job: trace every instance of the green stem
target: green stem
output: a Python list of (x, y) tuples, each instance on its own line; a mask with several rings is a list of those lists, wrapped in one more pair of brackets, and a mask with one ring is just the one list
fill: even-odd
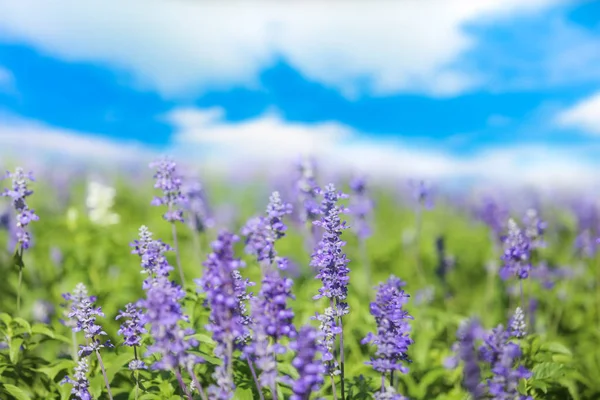
[(23, 268), (19, 268), (18, 282), (17, 295), (17, 313), (20, 314), (21, 304), (21, 292), (22, 282)]
[(171, 223), (172, 227), (172, 233), (173, 237), (174, 249), (176, 255), (176, 259), (179, 272), (181, 281), (181, 286), (184, 287), (185, 285), (185, 280), (182, 268), (179, 250), (178, 246), (177, 233), (175, 223), (173, 223), (175, 222)]
[(264, 400), (264, 396), (262, 392), (261, 388), (255, 369), (254, 369), (252, 361), (248, 357), (247, 360), (251, 374), (256, 385), (260, 400)]
[(99, 364), (101, 368), (104, 379), (108, 394), (110, 400), (114, 400), (112, 395), (110, 386), (103, 362), (100, 354), (98, 350), (96, 350), (96, 354)]
[(79, 360), (77, 347), (78, 347), (76, 332), (71, 329), (72, 339), (72, 347), (73, 355), (72, 353), (73, 360), (77, 362)]

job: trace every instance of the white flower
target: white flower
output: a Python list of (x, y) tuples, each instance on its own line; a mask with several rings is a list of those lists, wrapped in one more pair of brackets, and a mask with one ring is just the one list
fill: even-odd
[(102, 184), (97, 182), (89, 182), (86, 203), (89, 211), (88, 214), (90, 221), (99, 225), (110, 225), (117, 224), (120, 220), (120, 216), (111, 210), (114, 204), (114, 198), (116, 193), (114, 188)]

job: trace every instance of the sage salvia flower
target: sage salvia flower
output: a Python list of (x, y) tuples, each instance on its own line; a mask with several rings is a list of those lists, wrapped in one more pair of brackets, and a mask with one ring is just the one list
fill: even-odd
[(117, 333), (124, 337), (124, 345), (132, 347), (140, 345), (141, 339), (141, 335), (147, 332), (142, 323), (143, 314), (141, 308), (135, 304), (131, 303), (126, 305), (125, 310), (120, 310), (115, 320), (124, 319)]
[(155, 197), (150, 204), (157, 206), (164, 205), (168, 206), (168, 211), (162, 216), (166, 221), (171, 222), (178, 221), (183, 222), (183, 213), (182, 206), (185, 200), (182, 191), (182, 179), (177, 173), (176, 163), (168, 158), (162, 158), (150, 164), (150, 168), (156, 169), (154, 177), (156, 181), (154, 187), (161, 190), (164, 195)]
[(318, 335), (317, 331), (313, 328), (309, 326), (305, 326), (300, 329), (296, 342), (290, 343), (290, 348), (296, 352), (292, 364), (298, 373), (299, 378), (291, 382), (292, 395), (290, 396), (290, 400), (309, 400), (311, 393), (316, 392), (320, 388), (324, 381), (323, 376), (325, 372), (325, 368), (318, 356), (319, 351), (319, 347), (317, 343)]
[(252, 328), (253, 334), (253, 340), (245, 351), (252, 358), (256, 361), (256, 365), (261, 369), (260, 383), (263, 387), (275, 389), (277, 374), (276, 356), (286, 353), (287, 347), (280, 341), (285, 338), (291, 339), (296, 337), (296, 330), (293, 324), (294, 312), (287, 306), (287, 301), (294, 298), (291, 291), (293, 283), (291, 279), (280, 276), (276, 269), (265, 273), (260, 292), (251, 302), (252, 306), (253, 324)]
[(346, 222), (341, 220), (340, 215), (348, 210), (337, 204), (339, 200), (348, 197), (344, 193), (337, 192), (334, 185), (330, 184), (325, 189), (321, 206), (321, 219), (313, 223), (323, 229), (323, 236), (312, 256), (310, 265), (318, 269), (316, 278), (322, 280), (322, 286), (313, 298), (318, 299), (325, 297), (333, 301), (339, 315), (344, 315), (348, 313), (348, 307), (346, 303), (350, 271), (347, 265), (350, 261), (342, 251), (346, 243), (341, 240), (342, 231), (347, 229)]
[(510, 333), (504, 329), (502, 324), (495, 328), (485, 337), (484, 342), (479, 351), (481, 359), (489, 364), (492, 372), (492, 377), (486, 382), (489, 395), (496, 399), (505, 399), (532, 400), (530, 396), (521, 395), (518, 390), (518, 384), (521, 379), (527, 379), (531, 377), (531, 372), (522, 366), (514, 366), (521, 355), (521, 350), (519, 345), (510, 341)]
[(315, 175), (315, 167), (313, 159), (305, 158), (298, 163), (299, 177), (296, 183), (298, 205), (297, 210), (300, 222), (305, 223), (311, 223), (317, 219), (319, 214), (319, 206), (318, 197), (319, 187), (316, 182)]
[(500, 277), (505, 280), (515, 275), (518, 279), (524, 279), (528, 278), (531, 267), (530, 262), (530, 255), (531, 249), (530, 242), (528, 238), (513, 219), (509, 219), (508, 224), (508, 233), (504, 239), (504, 252), (502, 259), (504, 263), (500, 270)]
[(477, 211), (478, 218), (490, 228), (495, 243), (501, 243), (503, 234), (506, 228), (506, 223), (508, 216), (507, 210), (500, 205), (501, 204), (491, 197), (484, 197), (482, 206)]
[(32, 174), (26, 174), (22, 167), (17, 167), (14, 173), (7, 172), (4, 179), (12, 178), (12, 188), (4, 190), (0, 195), (11, 198), (16, 214), (16, 236), (18, 245), (23, 249), (28, 249), (31, 244), (31, 236), (27, 229), (30, 222), (40, 220), (33, 209), (30, 209), (27, 203), (27, 198), (34, 192), (28, 188), (28, 182), (34, 181)]
[(208, 388), (210, 397), (218, 399), (231, 399), (235, 388), (232, 371), (233, 365), (233, 353), (237, 340), (248, 337), (248, 328), (245, 322), (246, 318), (240, 306), (240, 298), (244, 298), (242, 290), (245, 294), (248, 283), (235, 273), (245, 264), (239, 259), (235, 258), (233, 245), (240, 238), (224, 230), (212, 244), (212, 251), (204, 263), (205, 269), (204, 277), (196, 281), (200, 288), (206, 295), (206, 305), (210, 312), (208, 330), (212, 332), (213, 338), (217, 344), (214, 350), (215, 355), (224, 361), (215, 369), (214, 377), (218, 383)]
[(517, 307), (513, 316), (510, 321), (510, 326), (511, 332), (510, 330), (511, 335), (517, 338), (523, 338), (526, 334), (526, 329), (525, 316), (523, 310), (519, 307)]
[(75, 325), (71, 328), (75, 332), (83, 331), (86, 339), (88, 340), (86, 345), (81, 345), (79, 352), (80, 356), (86, 356), (104, 347), (113, 347), (108, 339), (104, 344), (100, 341), (99, 336), (105, 336), (107, 335), (100, 325), (96, 324), (96, 316), (105, 316), (100, 307), (94, 307), (95, 297), (91, 296), (86, 296), (87, 290), (83, 283), (79, 283), (74, 290), (73, 295), (69, 294), (63, 295), (64, 298), (72, 301), (71, 306), (71, 311), (68, 316), (75, 321)]
[(366, 184), (366, 181), (364, 177), (356, 177), (350, 181), (350, 187), (352, 191), (352, 194), (350, 206), (351, 212), (354, 217), (354, 222), (353, 227), (359, 239), (364, 240), (371, 235), (370, 219), (373, 208), (373, 201), (369, 196)]
[(422, 180), (409, 180), (409, 186), (411, 190), (413, 199), (417, 202), (417, 204), (426, 208), (430, 210), (433, 206), (433, 202), (432, 189), (430, 185), (426, 182)]
[(204, 362), (200, 357), (193, 355), (188, 352), (191, 348), (198, 346), (198, 341), (189, 337), (196, 332), (190, 328), (184, 328), (180, 325), (188, 322), (188, 317), (182, 312), (181, 301), (185, 297), (185, 293), (181, 287), (164, 276), (160, 276), (150, 282), (145, 299), (140, 300), (140, 305), (144, 310), (142, 324), (150, 324), (150, 333), (154, 342), (148, 348), (148, 355), (156, 355), (160, 359), (152, 365), (152, 369), (173, 370), (181, 367), (188, 371), (194, 364)]
[(266, 268), (276, 263), (280, 269), (286, 269), (288, 260), (278, 256), (275, 247), (275, 242), (285, 236), (285, 232), (288, 228), (283, 221), (284, 216), (291, 213), (291, 204), (283, 203), (278, 192), (273, 192), (266, 210), (266, 216), (262, 216), (251, 218), (242, 229), (241, 232), (245, 237), (245, 250), (247, 254), (254, 256), (261, 265)]
[(336, 308), (331, 307), (327, 307), (322, 314), (317, 313), (311, 319), (319, 321), (319, 333), (317, 341), (327, 373), (332, 376), (340, 374), (339, 364), (334, 355), (335, 342), (336, 336), (341, 334), (342, 330), (336, 321), (339, 315)]
[(147, 289), (150, 285), (153, 279), (160, 277), (167, 277), (173, 268), (169, 263), (166, 257), (165, 253), (173, 250), (169, 245), (159, 240), (153, 240), (152, 234), (146, 226), (142, 226), (139, 230), (139, 239), (134, 241), (130, 246), (133, 247), (132, 254), (136, 254), (140, 256), (142, 269), (142, 273), (148, 274), (148, 279), (144, 280), (143, 288)]
[(544, 234), (547, 227), (547, 223), (541, 219), (536, 209), (528, 209), (523, 219), (524, 225), (524, 234), (529, 241), (531, 249), (545, 247)]
[(182, 192), (185, 199), (185, 208), (186, 220), (191, 229), (196, 232), (201, 233), (214, 226), (214, 223), (208, 203), (203, 185), (199, 182), (195, 181), (188, 181), (183, 184)]
[(89, 369), (88, 358), (83, 358), (78, 361), (77, 365), (74, 370), (73, 378), (66, 376), (61, 382), (61, 384), (66, 384), (64, 383), (72, 384), (71, 394), (73, 394), (76, 399), (85, 400), (91, 400), (92, 398), (89, 389), (90, 384), (87, 376)]
[(482, 375), (479, 363), (479, 356), (476, 347), (476, 342), (481, 338), (482, 332), (482, 328), (477, 320), (472, 319), (462, 322), (457, 332), (457, 341), (453, 347), (455, 354), (452, 358), (450, 363), (452, 368), (456, 367), (460, 361), (463, 363), (463, 387), (472, 395), (474, 400), (483, 399), (485, 392), (485, 388), (482, 382)]
[(414, 342), (410, 337), (410, 327), (408, 320), (413, 319), (404, 308), (410, 296), (401, 288), (405, 285), (398, 277), (391, 276), (388, 281), (379, 285), (375, 301), (370, 304), (370, 311), (377, 323), (377, 332), (368, 334), (361, 343), (372, 343), (378, 347), (375, 354), (367, 364), (372, 366), (375, 371), (385, 374), (397, 371), (404, 373), (408, 370), (404, 363), (409, 361), (407, 353), (409, 346)]

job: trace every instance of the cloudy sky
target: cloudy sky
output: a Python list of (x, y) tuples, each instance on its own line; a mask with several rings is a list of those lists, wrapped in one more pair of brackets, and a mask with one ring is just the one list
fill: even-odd
[(401, 174), (427, 177), (472, 176), (510, 181), (588, 183), (598, 176), (600, 139), (600, 1), (530, 0), (259, 1), (143, 0), (46, 0), (0, 0), (0, 154), (63, 154), (90, 159), (124, 160), (162, 152), (212, 163), (255, 162), (279, 162), (292, 159), (299, 153), (316, 153), (332, 163), (382, 174)]

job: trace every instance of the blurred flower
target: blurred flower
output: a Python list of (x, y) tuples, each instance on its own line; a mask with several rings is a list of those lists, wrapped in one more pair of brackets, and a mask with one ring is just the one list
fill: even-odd
[(457, 366), (460, 360), (463, 364), (463, 384), (466, 390), (472, 395), (474, 399), (481, 399), (484, 394), (484, 388), (481, 382), (481, 372), (479, 362), (478, 354), (475, 347), (476, 341), (481, 338), (482, 332), (480, 325), (475, 319), (462, 322), (457, 332), (457, 341), (454, 345), (455, 356), (448, 360), (448, 367), (453, 368)]
[(351, 197), (350, 210), (354, 218), (353, 228), (357, 235), (362, 241), (371, 235), (371, 222), (373, 206), (373, 202), (369, 195), (367, 189), (365, 177), (356, 177), (350, 181), (350, 185), (353, 195)]
[(504, 264), (500, 270), (500, 277), (505, 280), (515, 275), (518, 279), (524, 279), (528, 278), (531, 267), (530, 262), (530, 253), (531, 249), (529, 240), (513, 219), (509, 219), (508, 224), (508, 234), (504, 240), (504, 253), (502, 257)]
[(54, 313), (54, 305), (48, 301), (42, 300), (36, 300), (34, 304), (32, 309), (33, 319), (37, 321), (46, 324), (50, 324), (51, 318)]
[(54, 264), (58, 267), (62, 267), (63, 261), (64, 259), (63, 254), (59, 247), (53, 245), (50, 249), (50, 258)]
[(112, 211), (114, 204), (114, 198), (116, 193), (115, 189), (109, 186), (106, 186), (98, 182), (92, 181), (88, 183), (87, 192), (86, 205), (88, 209), (88, 215), (91, 222), (95, 224), (104, 226), (116, 224), (120, 222), (120, 216)]
[(512, 336), (519, 338), (525, 337), (526, 331), (525, 316), (522, 309), (519, 307), (517, 307), (513, 316), (510, 321), (510, 327), (511, 331), (510, 332)]
[(523, 219), (524, 227), (524, 233), (529, 241), (531, 248), (540, 248), (546, 246), (543, 236), (545, 231), (547, 227), (547, 223), (541, 219), (536, 209), (528, 209)]
[(185, 202), (184, 207), (186, 214), (186, 220), (191, 229), (197, 232), (201, 233), (214, 226), (214, 220), (211, 215), (205, 193), (205, 189), (201, 183), (196, 181), (187, 181), (183, 186), (182, 191)]
[(422, 180), (417, 181), (413, 180), (409, 180), (408, 184), (412, 192), (412, 197), (420, 206), (424, 206), (427, 210), (433, 208), (433, 201), (432, 190), (431, 185)]

